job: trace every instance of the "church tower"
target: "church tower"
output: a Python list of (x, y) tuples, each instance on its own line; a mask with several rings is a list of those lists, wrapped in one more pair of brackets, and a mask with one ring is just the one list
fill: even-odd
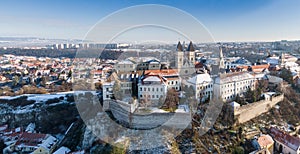
[(188, 58), (190, 63), (194, 65), (195, 61), (195, 50), (193, 45), (191, 41), (187, 49), (188, 53)]
[(284, 62), (285, 58), (285, 54), (282, 52), (280, 57), (279, 62), (280, 67), (284, 67), (285, 63)]
[(220, 51), (219, 56), (219, 68), (220, 70), (225, 69), (225, 64), (223, 55), (222, 46), (219, 47), (219, 53)]
[(184, 57), (183, 46), (182, 46), (180, 41), (179, 41), (176, 48), (176, 55), (175, 62), (175, 66), (177, 69), (181, 69), (181, 68), (183, 64)]

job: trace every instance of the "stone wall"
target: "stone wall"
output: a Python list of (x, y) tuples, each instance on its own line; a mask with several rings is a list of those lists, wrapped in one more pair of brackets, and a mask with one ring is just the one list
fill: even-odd
[(191, 120), (191, 116), (190, 113), (151, 113), (139, 114), (131, 113), (127, 111), (117, 103), (111, 100), (110, 105), (110, 109), (114, 117), (122, 124), (128, 127), (138, 129), (150, 129), (158, 127), (163, 125), (163, 126), (181, 129), (181, 128), (185, 128), (189, 126)]
[(278, 96), (274, 96), (269, 100), (263, 100), (253, 103), (246, 105), (244, 105), (234, 111), (234, 116), (237, 120), (238, 123), (243, 123), (248, 121), (268, 111), (278, 103), (278, 102), (283, 101), (284, 95), (282, 94)]

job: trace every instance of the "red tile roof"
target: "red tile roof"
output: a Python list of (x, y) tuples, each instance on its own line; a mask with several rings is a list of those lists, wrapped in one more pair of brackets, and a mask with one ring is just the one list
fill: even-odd
[(42, 142), (46, 137), (48, 135), (44, 134), (36, 133), (31, 133), (23, 132), (19, 139), (18, 140), (15, 145), (17, 146), (20, 145), (32, 146), (36, 146), (41, 143), (42, 143)]
[[(269, 64), (266, 64), (262, 65), (254, 65), (250, 66), (253, 72), (263, 72), (261, 71), (265, 70), (269, 69), (270, 65)], [(242, 69), (247, 70), (249, 66), (244, 65), (242, 66), (237, 66), (237, 69)]]
[(143, 74), (148, 75), (155, 75), (164, 76), (177, 75), (177, 76), (179, 75), (177, 71), (178, 70), (172, 69), (163, 69), (161, 70), (145, 70), (145, 73)]
[(196, 62), (195, 64), (195, 68), (203, 68), (204, 66), (204, 64), (200, 62)]
[(258, 142), (261, 147), (265, 147), (270, 145), (274, 143), (274, 142), (271, 136), (267, 135), (263, 135), (258, 138)]

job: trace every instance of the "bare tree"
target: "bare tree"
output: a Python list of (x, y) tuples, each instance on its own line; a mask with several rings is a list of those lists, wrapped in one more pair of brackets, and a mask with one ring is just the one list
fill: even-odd
[(173, 89), (169, 89), (167, 92), (166, 98), (164, 103), (162, 107), (164, 109), (171, 110), (169, 111), (174, 112), (176, 109), (179, 102), (179, 98), (177, 93), (175, 89), (171, 88)]

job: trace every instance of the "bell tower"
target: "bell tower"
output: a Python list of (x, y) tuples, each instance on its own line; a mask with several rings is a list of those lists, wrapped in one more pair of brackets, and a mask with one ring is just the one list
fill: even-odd
[(184, 57), (183, 46), (182, 46), (180, 41), (179, 41), (176, 48), (176, 53), (175, 64), (175, 68), (177, 69), (181, 69), (183, 65)]

